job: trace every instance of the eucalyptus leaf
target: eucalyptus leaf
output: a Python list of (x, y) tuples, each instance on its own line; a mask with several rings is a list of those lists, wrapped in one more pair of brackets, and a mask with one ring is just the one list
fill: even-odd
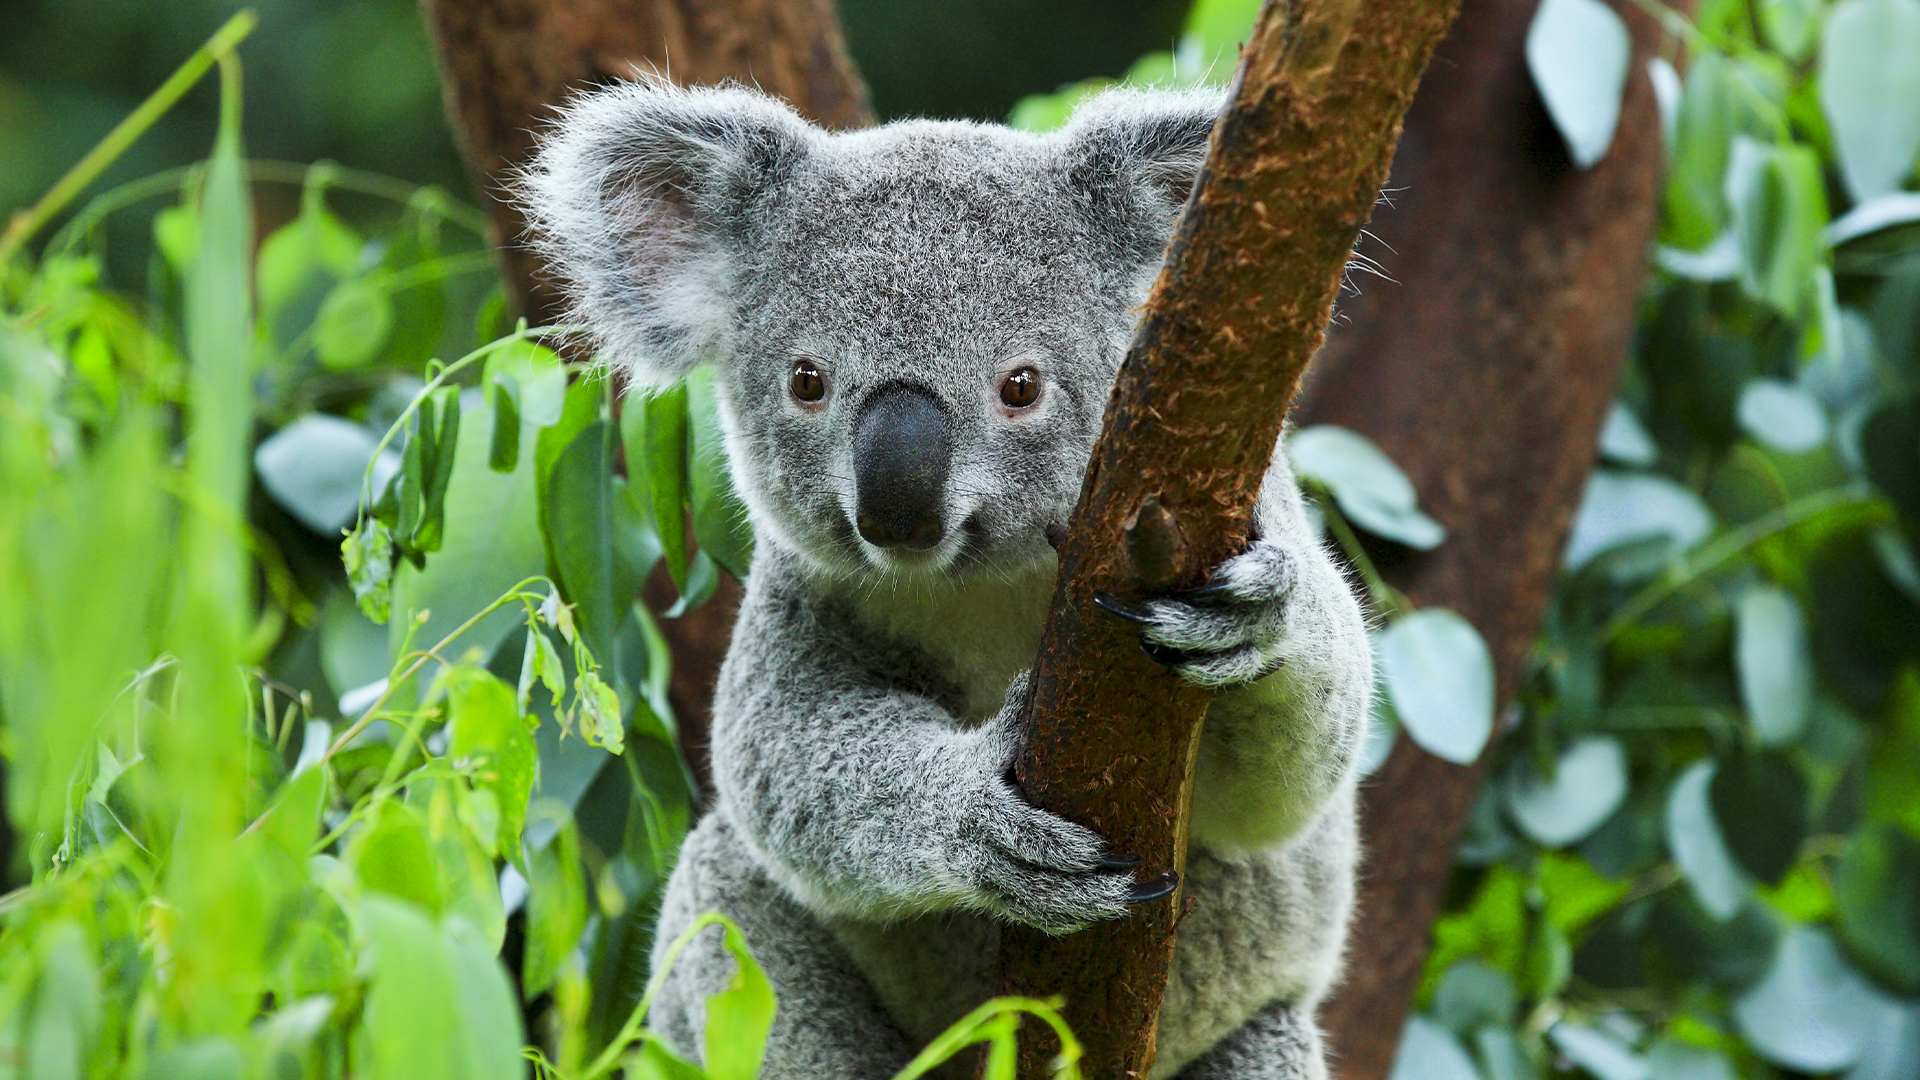
[(412, 905), (380, 895), (368, 895), (360, 903), (360, 921), (372, 946), (373, 969), (364, 1005), (365, 1063), (370, 1080), (467, 1080), (467, 1035), (459, 1011), (461, 988), (449, 945), (426, 914)]
[(1668, 1038), (1660, 1041), (1649, 1048), (1646, 1058), (1654, 1080), (1739, 1080), (1734, 1066), (1723, 1051)]
[(340, 283), (322, 304), (312, 331), (314, 352), (323, 366), (333, 370), (348, 370), (364, 366), (377, 356), (393, 331), (395, 320), (392, 300), (383, 288), (368, 279), (358, 278)]
[(571, 816), (543, 802), (541, 816), (560, 825), (553, 842), (532, 851), (528, 858), (530, 891), (527, 912), (525, 955), (522, 967), (522, 986), (527, 998), (535, 997), (551, 986), (561, 967), (578, 944), (587, 920), (587, 894), (581, 865), (578, 835)]
[(753, 957), (737, 925), (725, 924), (724, 947), (734, 960), (735, 969), (725, 988), (706, 999), (707, 1024), (703, 1034), (703, 1064), (711, 1080), (757, 1080), (764, 1059), (767, 1039), (773, 1023), (777, 1006), (773, 987)]
[(1632, 50), (1627, 28), (1616, 13), (1600, 0), (1541, 0), (1530, 25), (1525, 50), (1529, 70), (1549, 114), (1566, 143), (1571, 158), (1580, 169), (1588, 169), (1604, 158), (1616, 131)]
[(1761, 881), (1776, 886), (1798, 858), (1799, 848), (1808, 828), (1808, 783), (1798, 768), (1783, 752), (1741, 752), (1723, 760), (1711, 779), (1708, 794), (1728, 848), (1742, 867)]
[(1528, 760), (1519, 758), (1506, 780), (1505, 795), (1508, 812), (1524, 833), (1542, 846), (1563, 847), (1583, 839), (1616, 811), (1628, 792), (1627, 754), (1618, 739), (1607, 736), (1591, 736), (1575, 741), (1561, 755), (1552, 779), (1537, 776)]
[(1818, 155), (1805, 146), (1770, 144), (1742, 135), (1733, 139), (1726, 180), (1726, 198), (1732, 210), (1734, 231), (1741, 252), (1741, 285), (1751, 297), (1766, 302), (1790, 320), (1801, 319), (1811, 298), (1812, 273), (1824, 256), (1824, 231), (1829, 221)]
[(1815, 449), (1826, 441), (1829, 429), (1826, 415), (1819, 402), (1804, 390), (1780, 380), (1762, 378), (1750, 381), (1742, 390), (1736, 409), (1736, 416), (1742, 428), (1758, 441), (1784, 453), (1799, 454)]
[(1476, 761), (1492, 734), (1494, 715), (1494, 681), (1491, 657), (1478, 631), (1460, 615), (1441, 607), (1418, 610), (1391, 623), (1379, 636), (1378, 649), (1385, 686), (1405, 730), (1423, 749), (1458, 765)]
[(1915, 0), (1841, 0), (1829, 12), (1819, 74), (1820, 99), (1833, 137), (1842, 175), (1856, 200), (1865, 200), (1897, 190), (1912, 173), (1920, 146), (1920, 65), (1913, 61), (1920, 53), (1920, 3)]
[(1908, 996), (1920, 995), (1920, 841), (1889, 825), (1874, 823), (1854, 837), (1834, 877), (1837, 930), (1859, 964), (1896, 992)]
[(1452, 1034), (1439, 1024), (1423, 1016), (1417, 1015), (1408, 1018), (1388, 1080), (1480, 1080), (1480, 1076), (1471, 1059)]
[(1417, 494), (1410, 480), (1374, 443), (1354, 431), (1331, 425), (1315, 425), (1293, 431), (1284, 449), (1299, 476), (1327, 487), (1342, 512), (1357, 525), (1376, 534), (1422, 550), (1434, 548), (1445, 538), (1444, 528), (1417, 510)]
[(1653, 1080), (1654, 1073), (1647, 1061), (1613, 1035), (1588, 1025), (1563, 1021), (1548, 1029), (1547, 1037), (1564, 1056), (1599, 1080)]
[(1805, 728), (1811, 710), (1813, 687), (1813, 671), (1805, 617), (1797, 600), (1784, 590), (1770, 586), (1753, 586), (1742, 593), (1736, 605), (1735, 662), (1742, 697), (1761, 745), (1778, 746), (1794, 741)]
[(1876, 999), (1863, 978), (1850, 967), (1826, 930), (1803, 926), (1790, 929), (1781, 941), (1772, 966), (1761, 982), (1734, 1002), (1733, 1015), (1740, 1032), (1763, 1058), (1782, 1067), (1813, 1073), (1831, 1072), (1854, 1064), (1865, 1050)]
[[(1662, 551), (1668, 556), (1684, 553), (1706, 538), (1713, 528), (1713, 516), (1699, 496), (1665, 477), (1601, 469), (1592, 474), (1577, 511), (1563, 559), (1565, 567), (1578, 570), (1602, 552), (1633, 542), (1657, 538), (1664, 541)], [(1662, 563), (1643, 561), (1621, 569), (1615, 577), (1644, 578)]]
[(1700, 760), (1683, 771), (1670, 790), (1665, 813), (1667, 847), (1701, 907), (1713, 917), (1724, 922), (1740, 911), (1752, 893), (1754, 882), (1726, 844), (1710, 801), (1710, 786), (1718, 765), (1713, 760)]
[(1650, 466), (1657, 460), (1658, 446), (1630, 407), (1617, 399), (1610, 408), (1601, 432), (1599, 447), (1602, 457), (1624, 464), (1639, 466)]
[(271, 497), (307, 527), (323, 535), (337, 537), (354, 523), (358, 510), (363, 479), (378, 442), (363, 426), (326, 414), (310, 413), (287, 425), (259, 444), (254, 453), (255, 472)]
[(1863, 1051), (1855, 1065), (1845, 1075), (1845, 1080), (1909, 1080), (1920, 1075), (1920, 1002), (1898, 1002), (1882, 998), (1877, 1002), (1865, 1031)]

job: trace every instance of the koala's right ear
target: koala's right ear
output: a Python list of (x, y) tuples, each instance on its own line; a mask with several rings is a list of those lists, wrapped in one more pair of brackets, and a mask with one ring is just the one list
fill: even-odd
[(519, 183), (518, 200), (532, 222), (531, 238), (566, 291), (572, 320), (586, 325), (604, 357), (625, 369), (642, 385), (668, 385), (720, 346), (731, 317), (730, 285), (735, 257), (753, 199), (803, 155), (815, 131), (780, 101), (739, 87), (680, 89), (662, 80), (625, 83), (581, 97), (567, 105)]

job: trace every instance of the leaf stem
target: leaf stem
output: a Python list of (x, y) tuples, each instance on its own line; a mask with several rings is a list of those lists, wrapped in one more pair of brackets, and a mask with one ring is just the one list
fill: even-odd
[(1712, 540), (1675, 564), (1669, 572), (1640, 590), (1616, 611), (1599, 633), (1601, 642), (1610, 641), (1627, 627), (1639, 621), (1656, 606), (1693, 581), (1768, 538), (1792, 528), (1820, 514), (1840, 507), (1873, 503), (1880, 498), (1862, 481), (1817, 491), (1779, 507)]
[[(259, 22), (256, 12), (246, 8), (233, 16), (146, 99), (61, 177), (30, 209), (17, 213), (0, 236), (0, 265), (6, 265), (28, 239), (73, 200), (181, 99), (216, 62), (224, 61)], [(223, 111), (230, 96), (223, 94)]]

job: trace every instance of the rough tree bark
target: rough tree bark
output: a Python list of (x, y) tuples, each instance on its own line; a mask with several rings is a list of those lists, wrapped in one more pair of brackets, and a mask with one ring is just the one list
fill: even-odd
[[(1200, 584), (1208, 570), (1244, 546), (1248, 517), (1301, 373), (1318, 348), (1354, 242), (1380, 195), (1403, 117), (1431, 52), (1453, 17), (1458, 0), (1298, 0), (1262, 8), (1235, 89), (1117, 381), (1081, 495), (1060, 550), (1061, 569), (1030, 686), (1027, 748), (1015, 766), (1024, 791), (1038, 804), (1095, 828), (1120, 850), (1141, 854), (1144, 875), (1183, 871), (1197, 736), (1208, 698), (1139, 653), (1136, 631), (1090, 605), (1096, 588), (1131, 599), (1151, 591)], [(1154, 1034), (1184, 895), (1178, 892), (1130, 917), (1059, 939), (1013, 927), (1003, 933), (999, 972), (1002, 992), (1065, 996), (1068, 1019), (1086, 1047), (1089, 1077), (1145, 1076), (1154, 1056)], [(1022, 1049), (1022, 1075), (1046, 1076), (1053, 1047), (1033, 1039)]]
[[(504, 183), (532, 154), (537, 133), (568, 95), (604, 82), (657, 71), (685, 84), (709, 84), (731, 79), (758, 86), (791, 102), (800, 112), (829, 127), (857, 127), (873, 123), (866, 90), (846, 49), (833, 0), (420, 0), (436, 49), (451, 126), (493, 230), (494, 246), (513, 307), (535, 325), (559, 323), (563, 315), (559, 297), (535, 254), (521, 242), (527, 222), (503, 195)], [(661, 622), (676, 660), (669, 694), (696, 765), (705, 762), (704, 734), (718, 662), (724, 651), (740, 596), (738, 584), (725, 575), (714, 599), (680, 619)], [(646, 600), (660, 610), (673, 601), (674, 589), (661, 570), (649, 584)]]
[[(1339, 423), (1368, 435), (1409, 473), (1426, 511), (1449, 528), (1449, 540), (1430, 554), (1380, 550), (1386, 578), (1419, 604), (1452, 607), (1479, 628), (1495, 659), (1499, 700), (1511, 701), (1550, 594), (1567, 530), (1593, 460), (1597, 435), (1631, 341), (1656, 215), (1663, 137), (1646, 66), (1658, 39), (1655, 23), (1629, 1), (1613, 4), (1630, 28), (1635, 49), (1618, 132), (1605, 160), (1584, 173), (1572, 166), (1526, 72), (1523, 46), (1537, 0), (1465, 0), (1459, 19), (1435, 55), (1406, 123), (1389, 185), (1395, 203), (1369, 227), (1394, 283), (1375, 282), (1348, 303), (1302, 394), (1299, 421)], [(1485, 766), (1450, 765), (1403, 739), (1363, 793), (1362, 818), (1368, 853), (1347, 978), (1323, 1017), (1343, 1080), (1378, 1080), (1388, 1075), (1452, 866), (1457, 837), (1481, 787)]]

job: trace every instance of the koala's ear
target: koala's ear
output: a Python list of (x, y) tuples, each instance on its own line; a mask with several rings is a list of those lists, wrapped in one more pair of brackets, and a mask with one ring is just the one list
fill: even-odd
[(518, 200), (532, 222), (531, 237), (568, 295), (571, 319), (586, 326), (606, 359), (622, 367), (644, 386), (669, 384), (722, 345), (732, 309), (729, 293), (735, 260), (757, 197), (781, 178), (804, 153), (816, 132), (781, 101), (738, 87), (684, 89), (656, 80), (615, 85), (580, 98), (567, 105), (519, 183)]
[(1184, 91), (1114, 89), (1095, 95), (1078, 106), (1062, 132), (1068, 181), (1100, 228), (1107, 229), (1123, 249), (1142, 259), (1159, 258), (1175, 220), (1188, 197), (1207, 153), (1211, 131), (1226, 102), (1226, 91), (1210, 88)]

